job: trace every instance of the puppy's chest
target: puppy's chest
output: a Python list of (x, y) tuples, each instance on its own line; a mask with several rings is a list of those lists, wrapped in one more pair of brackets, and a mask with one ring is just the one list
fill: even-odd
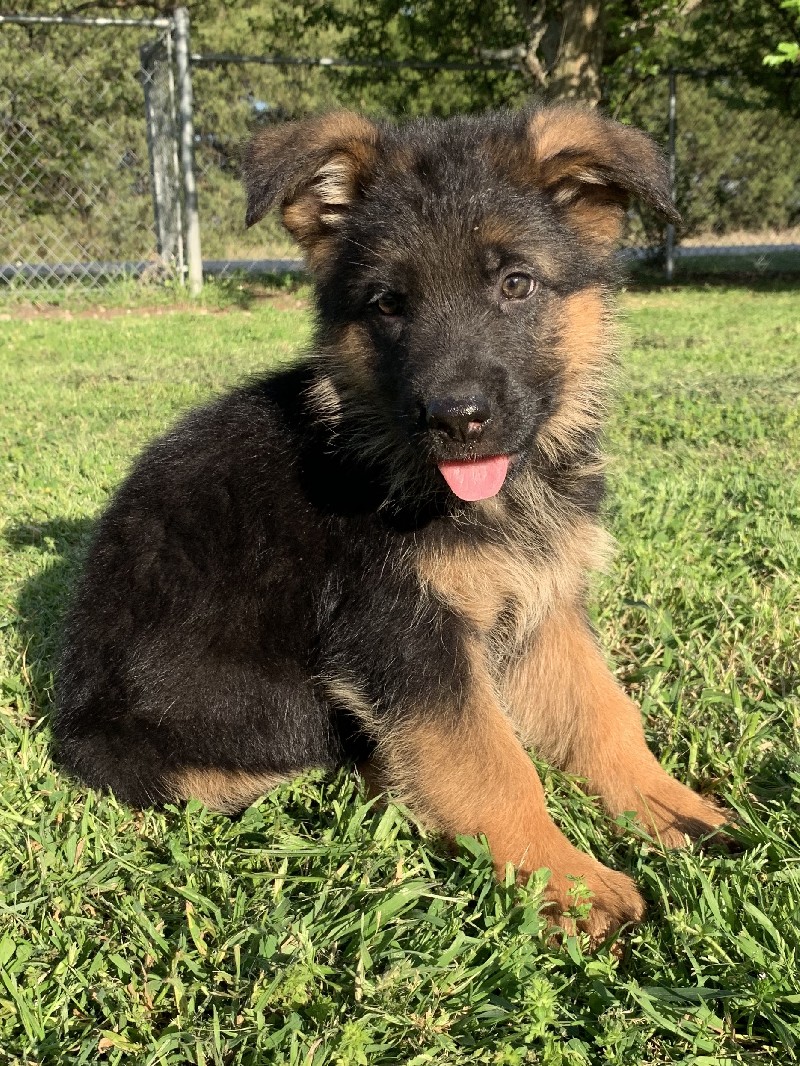
[(501, 670), (515, 655), (526, 647), (532, 635), (555, 606), (575, 601), (585, 590), (587, 571), (600, 563), (605, 534), (592, 523), (586, 522), (567, 532), (547, 549), (532, 549), (523, 545), (475, 543), (421, 555), (417, 562), (417, 571), (427, 592), (461, 616), (485, 647), (489, 667), (494, 671)]

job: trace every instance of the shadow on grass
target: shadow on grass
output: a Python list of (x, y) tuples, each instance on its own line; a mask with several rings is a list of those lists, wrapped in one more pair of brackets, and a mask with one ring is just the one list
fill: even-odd
[(55, 518), (44, 522), (34, 520), (17, 523), (6, 528), (4, 538), (13, 551), (21, 551), (34, 547), (41, 553), (41, 564), (34, 575), (26, 581), (17, 599), (17, 631), (24, 678), (32, 693), (32, 712), (36, 718), (49, 716), (53, 699), (53, 683), (63, 626), (73, 587), (78, 576), (94, 525), (94, 519)]

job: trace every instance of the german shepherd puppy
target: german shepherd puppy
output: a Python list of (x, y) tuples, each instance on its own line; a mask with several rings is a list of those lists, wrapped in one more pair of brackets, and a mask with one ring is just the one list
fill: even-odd
[(551, 820), (527, 747), (585, 782), (613, 816), (628, 810), (667, 846), (714, 830), (724, 815), (664, 772), (646, 746), (638, 709), (618, 686), (595, 642), (585, 611), (587, 572), (602, 563), (608, 541), (597, 520), (604, 488), (600, 440), (614, 346), (611, 328), (612, 251), (631, 195), (675, 221), (663, 159), (643, 134), (571, 105), (525, 111), (387, 125), (344, 112), (264, 130), (255, 136), (245, 160), (249, 226), (279, 203), (284, 225), (304, 248), (316, 287), (316, 334), (303, 362), (242, 387), (190, 415), (143, 454), (101, 518), (71, 613), (60, 671), (54, 730), (64, 767), (135, 806), (196, 798), (221, 811), (236, 812), (278, 782), (307, 769), (363, 762), (425, 822), (448, 835), (485, 833), (498, 870), (550, 868), (549, 899), (555, 922), (565, 922), (572, 877), (583, 877), (593, 904), (582, 926), (596, 938), (643, 916), (644, 904), (631, 880), (574, 848)]

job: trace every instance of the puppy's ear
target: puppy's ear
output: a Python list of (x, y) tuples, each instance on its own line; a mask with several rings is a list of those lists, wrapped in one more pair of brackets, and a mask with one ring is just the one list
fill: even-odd
[(353, 113), (340, 112), (304, 121), (288, 123), (258, 131), (244, 153), (242, 170), (247, 194), (246, 226), (250, 226), (259, 221), (275, 203), (281, 205), (283, 223), (297, 241), (308, 251), (340, 223), (349, 205), (361, 192), (368, 181), (377, 160), (378, 130), (371, 122)]
[(603, 117), (596, 112), (565, 104), (535, 112), (529, 120), (528, 127), (535, 183), (547, 193), (579, 235), (610, 249), (619, 237), (625, 210), (631, 197), (639, 200), (673, 223), (680, 222), (680, 217), (671, 201), (668, 170), (664, 158), (655, 144), (642, 132)]

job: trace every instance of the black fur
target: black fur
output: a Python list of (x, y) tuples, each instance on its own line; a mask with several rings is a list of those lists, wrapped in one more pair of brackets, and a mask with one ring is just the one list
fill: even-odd
[[(436, 598), (416, 574), (415, 558), (471, 540), (517, 541), (522, 551), (551, 552), (556, 508), (561, 531), (598, 512), (603, 478), (592, 465), (599, 453), (600, 416), (590, 409), (563, 446), (543, 447), (543, 430), (562, 407), (567, 369), (559, 350), (561, 311), (570, 295), (613, 285), (615, 271), (609, 250), (587, 239), (570, 220), (568, 200), (526, 173), (530, 114), (370, 127), (374, 133), (316, 137), (313, 122), (254, 146), (248, 160), (249, 220), (255, 222), (276, 199), (315, 264), (317, 298), (317, 340), (301, 365), (254, 382), (191, 414), (144, 453), (100, 520), (71, 612), (58, 679), (54, 732), (62, 765), (88, 783), (137, 806), (171, 800), (173, 775), (189, 768), (290, 773), (309, 767), (333, 768), (369, 755), (377, 731), (411, 714), (458, 714), (469, 683), (468, 642), (474, 635), (468, 621)], [(447, 489), (436, 462), (500, 453), (516, 456), (497, 509), (462, 502)], [(426, 411), (434, 400), (483, 396), (491, 410), (477, 441), (461, 442), (426, 424)], [(663, 167), (650, 159), (605, 172), (612, 211), (632, 191), (662, 207), (667, 192)], [(353, 678), (376, 718), (370, 729), (328, 694), (326, 678)], [(320, 171), (333, 156), (350, 184), (347, 203), (330, 202)], [(514, 270), (531, 276), (540, 287), (526, 299), (506, 300), (497, 286)], [(385, 293), (402, 295), (402, 315), (383, 314), (377, 302)], [(290, 212), (305, 195), (308, 219)]]
[(316, 677), (354, 672), (379, 704), (398, 707), (424, 699), (440, 683), (456, 688), (463, 668), (458, 652), (459, 634), (454, 620), (431, 605), (421, 611), (416, 587), (391, 562), (419, 528), (420, 517), (399, 507), (378, 511), (387, 491), (370, 469), (326, 446), (305, 399), (311, 379), (307, 368), (295, 368), (241, 390), (192, 415), (144, 454), (100, 521), (71, 616), (60, 674), (56, 731), (63, 763), (92, 785), (110, 787), (121, 798), (138, 805), (164, 801), (163, 775), (186, 767), (294, 771), (310, 766), (332, 767), (367, 754), (368, 746), (341, 709), (328, 706), (313, 683)]

